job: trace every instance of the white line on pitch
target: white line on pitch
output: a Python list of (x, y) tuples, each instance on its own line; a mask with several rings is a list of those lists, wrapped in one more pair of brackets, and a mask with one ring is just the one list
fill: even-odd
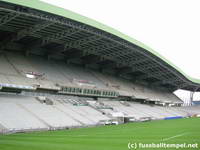
[(163, 141), (167, 141), (174, 138), (180, 137), (189, 133), (181, 133), (183, 134), (179, 134), (168, 138), (164, 138)]

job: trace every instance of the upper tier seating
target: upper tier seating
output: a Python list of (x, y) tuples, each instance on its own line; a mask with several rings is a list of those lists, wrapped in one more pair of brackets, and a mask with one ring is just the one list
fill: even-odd
[[(160, 101), (164, 101), (181, 102), (173, 93), (163, 90), (163, 91), (156, 89), (149, 88), (145, 86), (133, 83), (127, 80), (109, 75), (108, 74), (104, 74), (94, 71), (77, 66), (73, 65), (68, 65), (62, 61), (56, 60), (48, 60), (38, 56), (30, 56), (26, 57), (20, 54), (8, 52), (0, 55), (0, 68), (4, 68), (0, 70), (0, 84), (9, 84), (27, 86), (44, 88), (49, 89), (60, 90), (60, 87), (57, 85), (64, 86), (72, 86), (85, 87), (92, 86), (89, 88), (94, 88), (114, 90), (121, 95), (134, 97), (138, 99), (147, 99)], [(29, 73), (33, 73), (36, 78), (28, 78), (27, 75)]]

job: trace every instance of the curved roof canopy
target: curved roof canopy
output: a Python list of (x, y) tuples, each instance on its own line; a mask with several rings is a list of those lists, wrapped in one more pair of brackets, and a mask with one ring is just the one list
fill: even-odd
[(196, 91), (200, 90), (200, 80), (189, 77), (178, 68), (156, 52), (149, 47), (138, 41), (114, 29), (88, 18), (64, 9), (36, 0), (0, 0), (0, 34), (3, 35), (0, 44), (2, 51), (11, 50), (20, 50), (24, 52), (65, 59), (67, 60), (74, 59), (79, 60), (80, 63), (89, 66), (94, 66), (100, 69), (108, 69), (113, 71), (117, 75), (128, 79), (147, 82), (151, 85), (156, 86), (163, 86), (172, 90), (181, 89)]

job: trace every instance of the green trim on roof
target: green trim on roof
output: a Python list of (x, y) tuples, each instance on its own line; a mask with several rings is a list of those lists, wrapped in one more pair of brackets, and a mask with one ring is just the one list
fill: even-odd
[(151, 48), (133, 38), (122, 33), (108, 26), (89, 18), (78, 14), (73, 12), (56, 6), (43, 2), (39, 0), (0, 0), (2, 1), (11, 3), (28, 7), (39, 10), (51, 13), (57, 15), (72, 19), (73, 20), (89, 25), (99, 29), (103, 30), (119, 37), (141, 47), (155, 55), (160, 58), (168, 64), (174, 68), (183, 75), (189, 80), (195, 83), (200, 84), (200, 79), (198, 79), (191, 77), (183, 72), (180, 68), (176, 66), (172, 63), (157, 52)]

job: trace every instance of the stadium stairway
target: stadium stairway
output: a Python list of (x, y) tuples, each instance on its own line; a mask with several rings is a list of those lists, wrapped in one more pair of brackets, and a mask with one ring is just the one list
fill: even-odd
[(64, 104), (62, 105), (56, 105), (56, 107), (57, 107), (67, 114), (71, 114), (75, 119), (76, 117), (76, 120), (79, 120), (82, 124), (87, 125), (94, 125), (95, 123), (93, 121), (88, 118), (86, 118), (88, 117), (83, 115), (79, 112), (78, 112), (74, 109), (71, 108), (76, 106), (72, 106), (71, 104)]
[(29, 113), (34, 117), (38, 119), (39, 121), (45, 125), (46, 125), (47, 129), (52, 128), (52, 126), (51, 126), (46, 122), (39, 117), (28, 109), (21, 104), (18, 103), (17, 105)]
[(94, 106), (89, 104), (88, 106), (92, 108), (93, 109), (94, 109), (102, 114), (105, 112), (103, 111), (102, 110), (97, 108)]
[(30, 114), (26, 111), (20, 108), (17, 104), (13, 103), (1, 103), (0, 108), (0, 120), (3, 126), (4, 126), (9, 129), (20, 130), (24, 130), (39, 129), (43, 129), (47, 127), (37, 119)]
[(79, 123), (80, 123), (81, 126), (85, 126), (85, 124), (80, 121), (73, 116), (73, 115), (68, 113), (62, 109), (60, 108), (62, 107), (60, 107), (56, 105), (57, 106), (51, 106), (55, 108), (59, 111), (63, 113), (67, 116)]
[(46, 122), (54, 128), (58, 128), (73, 127), (80, 126), (80, 123), (77, 122), (68, 116), (67, 116), (63, 113), (54, 108), (53, 106), (44, 104), (25, 104), (27, 105), (23, 105), (36, 115), (39, 116), (40, 116), (40, 118)]
[(0, 135), (2, 132), (2, 134), (8, 131), (8, 129), (0, 123)]

